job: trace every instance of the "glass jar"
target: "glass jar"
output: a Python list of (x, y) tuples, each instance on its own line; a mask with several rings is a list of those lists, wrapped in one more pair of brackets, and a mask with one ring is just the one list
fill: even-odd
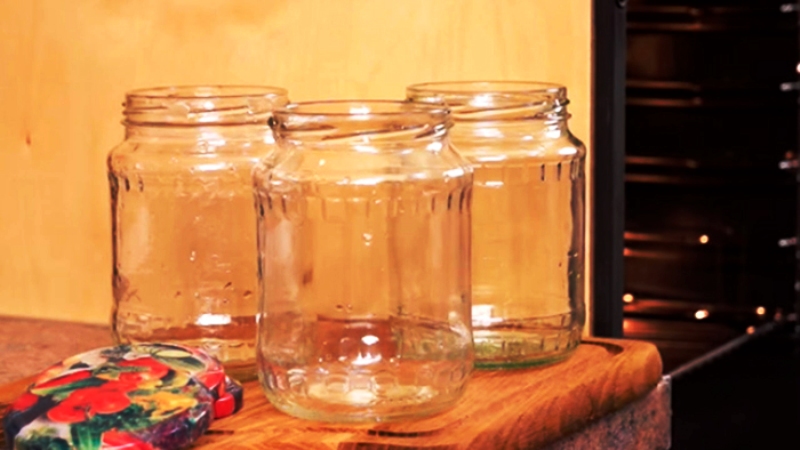
[(533, 82), (441, 82), (412, 85), (407, 90), (408, 98), (416, 103), (445, 104), (451, 108), (454, 120), (450, 136), (455, 149), (472, 163), (474, 171), (472, 250), (472, 318), (477, 367), (492, 368), (536, 365), (558, 361), (568, 356), (579, 344), (585, 319), (584, 279), (585, 147), (568, 129), (567, 96), (564, 86)]
[(230, 374), (240, 379), (255, 378), (255, 353), (257, 293), (256, 217), (253, 211), (252, 169), (256, 162), (277, 149), (268, 121), (273, 108), (288, 103), (285, 90), (271, 87), (197, 86), (143, 89), (129, 92), (124, 106), (126, 139), (109, 153), (108, 164), (111, 199), (113, 242), (113, 334), (117, 343), (159, 342), (170, 341), (203, 348), (221, 360)]
[(472, 337), (470, 329), (470, 208), (472, 173), (470, 167), (448, 144), (449, 112), (445, 108), (399, 102), (366, 101), (362, 102), (333, 101), (296, 104), (275, 112), (273, 128), (282, 150), (273, 168), (259, 167), (254, 174), (257, 197), (261, 299), (258, 348), (259, 374), (268, 398), (279, 409), (297, 417), (327, 421), (373, 422), (428, 415), (446, 409), (460, 397), (472, 367)]

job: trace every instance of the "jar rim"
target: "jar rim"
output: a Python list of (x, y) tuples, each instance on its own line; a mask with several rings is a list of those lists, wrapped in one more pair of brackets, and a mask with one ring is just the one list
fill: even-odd
[(451, 111), (453, 119), (457, 122), (469, 122), (478, 123), (504, 121), (544, 120), (548, 122), (561, 122), (567, 119), (566, 107), (569, 103), (566, 86), (554, 83), (533, 81), (442, 81), (413, 84), (406, 88), (407, 100), (418, 103), (446, 105)]
[(389, 141), (410, 140), (428, 137), (436, 139), (443, 137), (452, 124), (450, 109), (447, 105), (433, 104), (423, 104), (399, 100), (373, 100), (324, 100), (293, 103), (276, 108), (270, 123), (276, 137), (293, 141), (336, 143), (348, 141)]
[(195, 127), (227, 125), (251, 125), (258, 124), (266, 126), (273, 110), (289, 102), (287, 91), (282, 88), (267, 86), (221, 85), (189, 85), (185, 86), (153, 87), (128, 91), (123, 105), (125, 118), (123, 122), (126, 126), (172, 126)]
[(127, 91), (125, 95), (129, 98), (158, 99), (209, 99), (222, 98), (226, 99), (237, 98), (262, 97), (284, 97), (288, 96), (288, 91), (283, 88), (271, 86), (249, 85), (180, 85), (176, 86), (161, 86), (135, 89)]
[(306, 117), (323, 116), (341, 118), (351, 117), (355, 119), (380, 118), (386, 118), (404, 115), (419, 113), (435, 117), (440, 116), (445, 119), (450, 112), (448, 107), (443, 105), (424, 104), (398, 100), (367, 99), (363, 100), (355, 99), (343, 99), (341, 100), (321, 100), (297, 102), (280, 107), (275, 110), (275, 115), (289, 115)]
[(456, 95), (484, 94), (493, 95), (519, 95), (530, 94), (534, 95), (549, 94), (561, 97), (566, 97), (566, 87), (561, 84), (548, 82), (517, 80), (467, 80), (463, 81), (439, 81), (410, 84), (407, 88), (407, 92), (416, 94), (433, 93)]

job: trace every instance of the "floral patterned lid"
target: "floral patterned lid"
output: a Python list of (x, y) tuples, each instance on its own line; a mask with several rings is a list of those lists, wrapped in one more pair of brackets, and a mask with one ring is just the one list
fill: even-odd
[(8, 450), (50, 449), (109, 450), (166, 450), (186, 447), (204, 434), (212, 420), (233, 414), (242, 408), (242, 386), (226, 376), (220, 362), (201, 350), (172, 344), (137, 344), (99, 349), (68, 358), (43, 372), (20, 398), (13, 403), (3, 422)]

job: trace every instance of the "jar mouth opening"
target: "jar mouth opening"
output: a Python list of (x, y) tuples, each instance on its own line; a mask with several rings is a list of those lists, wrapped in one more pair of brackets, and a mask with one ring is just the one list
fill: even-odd
[(418, 83), (408, 86), (407, 91), (409, 95), (413, 94), (418, 95), (434, 94), (464, 96), (472, 95), (507, 96), (511, 95), (518, 96), (528, 95), (535, 96), (548, 95), (558, 97), (566, 97), (566, 87), (556, 83), (533, 81), (502, 81), (484, 80), (482, 81), (447, 81)]
[(126, 92), (126, 98), (159, 99), (206, 99), (223, 98), (228, 99), (232, 98), (269, 97), (286, 97), (288, 94), (286, 89), (277, 87), (267, 86), (245, 85), (185, 85), (181, 86), (165, 86), (135, 89)]
[(389, 118), (399, 116), (406, 116), (410, 114), (417, 114), (446, 118), (449, 113), (448, 107), (442, 105), (416, 104), (405, 101), (391, 100), (323, 100), (319, 101), (309, 101), (293, 103), (275, 111), (276, 115), (287, 115), (311, 117), (320, 116), (327, 116), (339, 119), (348, 118), (355, 120), (363, 120), (371, 118)]
[(532, 81), (445, 81), (414, 84), (407, 87), (407, 99), (413, 102), (436, 105), (445, 105), (450, 109), (454, 119), (458, 122), (477, 122), (543, 120), (550, 122), (558, 122), (568, 118), (566, 107), (568, 103), (566, 86), (553, 83)]
[(154, 126), (182, 126), (187, 127), (233, 125), (251, 125), (258, 124), (266, 126), (273, 110), (288, 103), (287, 90), (269, 86), (205, 85), (146, 88), (128, 91), (124, 105), (125, 125)]
[(276, 136), (293, 140), (325, 142), (340, 142), (358, 140), (368, 140), (372, 141), (387, 140), (416, 139), (427, 136), (442, 136), (451, 125), (450, 110), (446, 105), (424, 104), (393, 100), (325, 100), (294, 103), (276, 109), (270, 123)]

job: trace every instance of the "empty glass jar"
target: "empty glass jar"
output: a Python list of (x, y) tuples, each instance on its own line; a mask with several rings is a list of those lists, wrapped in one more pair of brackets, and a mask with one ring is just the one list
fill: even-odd
[(112, 321), (114, 338), (120, 343), (170, 341), (201, 347), (220, 359), (231, 374), (241, 379), (254, 378), (257, 299), (256, 218), (253, 210), (252, 169), (256, 162), (277, 149), (268, 122), (273, 108), (288, 103), (284, 89), (266, 87), (198, 86), (144, 89), (128, 93), (125, 105), (126, 140), (109, 153), (108, 164), (112, 206), (114, 307)]
[(408, 98), (414, 102), (446, 105), (451, 108), (455, 122), (450, 134), (455, 149), (470, 161), (474, 170), (472, 249), (472, 319), (477, 366), (490, 368), (544, 364), (565, 358), (579, 343), (585, 319), (584, 292), (584, 208), (585, 186), (584, 169), (585, 147), (569, 132), (566, 89), (559, 85), (531, 82), (443, 82), (412, 85), (407, 90)]
[(449, 113), (445, 108), (401, 102), (364, 101), (360, 102), (332, 101), (291, 105), (275, 112), (273, 126), (281, 151), (274, 167), (260, 166), (254, 176), (257, 198), (261, 293), (258, 351), (260, 379), (270, 401), (280, 410), (299, 417), (328, 421), (385, 421), (427, 415), (450, 407), (461, 395), (472, 366), (472, 336), (470, 330), (470, 208), (472, 173), (468, 164), (448, 144)]

